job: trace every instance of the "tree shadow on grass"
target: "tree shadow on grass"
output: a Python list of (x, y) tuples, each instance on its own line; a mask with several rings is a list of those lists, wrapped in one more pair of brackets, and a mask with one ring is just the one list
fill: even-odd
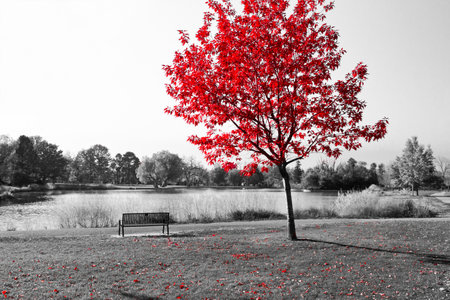
[(125, 297), (129, 299), (142, 300), (151, 300), (158, 299), (155, 297), (141, 295), (137, 295), (135, 294), (122, 291), (120, 292), (121, 296)]
[(368, 247), (364, 246), (360, 246), (352, 245), (341, 243), (329, 241), (320, 240), (305, 238), (300, 238), (296, 241), (304, 241), (334, 245), (349, 248), (362, 249), (366, 250), (373, 251), (388, 253), (402, 254), (411, 255), (416, 257), (422, 261), (430, 263), (437, 264), (450, 265), (450, 256), (446, 255), (434, 254), (430, 254), (420, 253), (409, 251), (392, 250), (386, 249)]
[(157, 239), (160, 238), (164, 239), (171, 238), (179, 238), (192, 237), (196, 237), (200, 235), (193, 233), (186, 232), (188, 233), (176, 233), (167, 235), (163, 234), (159, 235), (143, 235), (138, 237), (147, 238), (153, 238)]

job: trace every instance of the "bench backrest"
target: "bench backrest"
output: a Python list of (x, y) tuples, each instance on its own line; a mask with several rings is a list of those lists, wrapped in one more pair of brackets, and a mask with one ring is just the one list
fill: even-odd
[(168, 224), (169, 222), (169, 213), (165, 212), (160, 212), (156, 213), (124, 213), (122, 219), (123, 224), (155, 224), (161, 223)]

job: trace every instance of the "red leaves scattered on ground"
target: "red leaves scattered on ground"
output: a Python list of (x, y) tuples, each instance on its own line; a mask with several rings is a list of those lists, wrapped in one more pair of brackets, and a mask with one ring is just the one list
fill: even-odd
[(237, 259), (246, 260), (248, 260), (252, 258), (256, 258), (256, 257), (261, 254), (248, 253), (245, 253), (241, 254), (232, 254), (233, 257)]
[[(287, 242), (282, 234), (263, 232), (253, 233), (246, 231), (244, 240), (241, 233), (206, 233), (201, 236), (141, 239), (134, 244), (132, 237), (128, 239), (126, 245), (116, 239), (106, 240), (106, 245), (86, 254), (87, 245), (94, 241), (77, 240), (78, 244), (62, 245), (65, 254), (74, 249), (84, 254), (74, 261), (72, 256), (50, 257), (42, 256), (13, 261), (14, 255), (5, 256), (1, 270), (10, 265), (4, 274), (1, 298), (32, 298), (31, 291), (46, 298), (71, 298), (88, 297), (91, 292), (94, 298), (115, 298), (120, 292), (141, 296), (151, 296), (173, 299), (183, 299), (189, 295), (230, 299), (243, 298), (253, 299), (306, 298), (366, 297), (385, 298), (421, 298), (425, 295), (441, 296), (447, 295), (448, 285), (442, 264), (432, 264), (426, 259), (419, 261), (415, 255), (401, 254), (413, 249), (419, 253), (442, 252), (437, 243), (429, 243), (421, 246), (410, 238), (398, 240), (399, 235), (389, 233), (395, 225), (384, 228), (377, 225), (372, 231), (360, 232), (361, 227), (354, 226), (348, 227), (346, 222), (338, 227), (327, 225), (327, 235), (322, 234), (323, 225), (318, 231), (314, 224), (305, 230), (308, 236), (343, 237), (339, 242), (352, 245), (351, 236), (359, 236), (358, 245), (376, 248), (382, 236), (385, 252), (330, 245), (325, 243)], [(374, 228), (373, 222), (361, 226)], [(225, 240), (220, 239), (220, 234), (225, 234)], [(28, 288), (23, 296), (18, 295)], [(42, 242), (41, 248), (48, 246)], [(30, 243), (27, 247), (36, 246)]]

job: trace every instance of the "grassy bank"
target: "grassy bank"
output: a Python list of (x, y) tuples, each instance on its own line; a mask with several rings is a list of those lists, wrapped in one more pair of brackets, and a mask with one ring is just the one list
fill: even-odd
[[(211, 298), (234, 299), (252, 299), (308, 298), (312, 299), (357, 298), (445, 299), (450, 296), (450, 242), (447, 235), (450, 221), (442, 219), (429, 220), (401, 220), (363, 221), (339, 220), (297, 221), (299, 241), (286, 241), (284, 221), (256, 222), (225, 225), (173, 225), (172, 230), (179, 233), (169, 238), (153, 236), (130, 236), (119, 239), (113, 229), (99, 229), (45, 232), (45, 235), (16, 232), (1, 233), (2, 256), (0, 256), (0, 292), (10, 299), (54, 298), (109, 299), (190, 299)], [(144, 231), (160, 230), (144, 228)]]

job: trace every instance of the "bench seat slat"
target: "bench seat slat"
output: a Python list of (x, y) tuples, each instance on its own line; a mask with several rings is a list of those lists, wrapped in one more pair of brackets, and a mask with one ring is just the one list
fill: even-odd
[(122, 225), (125, 227), (139, 227), (154, 226), (158, 226), (165, 225), (168, 223), (155, 223), (139, 224), (126, 224), (126, 223)]

